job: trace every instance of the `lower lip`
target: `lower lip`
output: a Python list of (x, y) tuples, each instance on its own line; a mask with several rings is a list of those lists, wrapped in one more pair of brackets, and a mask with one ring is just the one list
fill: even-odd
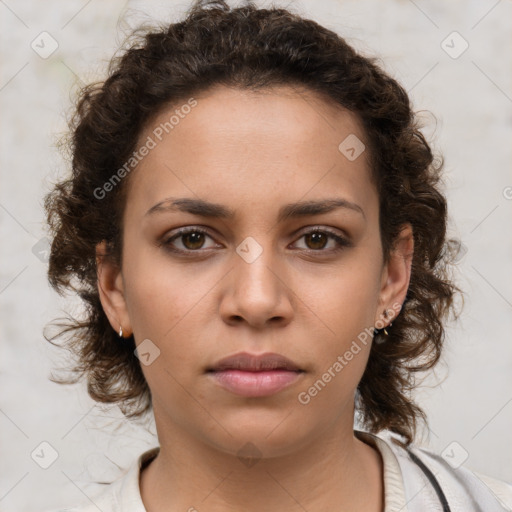
[(261, 371), (255, 372), (236, 370), (223, 370), (209, 373), (220, 386), (235, 394), (248, 397), (259, 397), (272, 395), (280, 391), (293, 383), (298, 379), (302, 372), (289, 371), (283, 370)]

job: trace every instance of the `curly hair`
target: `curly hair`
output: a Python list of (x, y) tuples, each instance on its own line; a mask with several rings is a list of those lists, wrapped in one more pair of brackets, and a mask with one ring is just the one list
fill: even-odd
[(61, 383), (74, 383), (85, 376), (89, 395), (100, 403), (116, 403), (128, 418), (142, 417), (151, 410), (151, 394), (136, 356), (134, 336), (120, 344), (99, 301), (95, 245), (106, 240), (110, 259), (121, 267), (123, 219), (129, 175), (110, 191), (108, 201), (98, 197), (97, 191), (131, 158), (144, 125), (164, 108), (220, 84), (255, 91), (279, 85), (301, 86), (354, 113), (361, 121), (368, 140), (371, 174), (379, 195), (379, 219), (384, 261), (388, 260), (404, 222), (413, 227), (414, 249), (409, 288), (399, 315), (394, 320), (388, 336), (377, 330), (366, 367), (357, 389), (357, 411), (365, 428), (374, 433), (387, 429), (400, 435), (404, 447), (414, 441), (418, 419), (427, 420), (424, 412), (410, 396), (416, 385), (415, 373), (432, 368), (440, 358), (445, 335), (444, 321), (454, 309), (456, 287), (449, 274), (454, 240), (447, 240), (447, 203), (440, 189), (442, 159), (435, 157), (422, 132), (405, 90), (377, 64), (377, 60), (360, 55), (339, 35), (313, 21), (281, 8), (259, 9), (251, 2), (233, 9), (223, 1), (195, 1), (183, 20), (163, 27), (135, 31), (125, 49), (111, 60), (105, 81), (86, 85), (80, 92), (70, 125), (71, 177), (56, 184), (45, 198), (45, 207), (52, 240), (48, 274), (49, 282), (61, 295), (68, 289), (78, 294), (85, 306), (85, 317), (78, 319), (68, 316), (59, 333), (46, 339), (50, 342), (65, 335), (65, 345), (75, 356), (71, 378), (52, 379)]

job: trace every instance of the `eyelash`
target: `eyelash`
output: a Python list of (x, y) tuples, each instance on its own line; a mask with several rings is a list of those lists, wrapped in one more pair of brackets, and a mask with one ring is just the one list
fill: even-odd
[[(317, 233), (326, 234), (338, 244), (338, 247), (331, 249), (298, 249), (309, 253), (313, 253), (317, 254), (322, 253), (336, 253), (348, 247), (352, 246), (351, 242), (328, 229), (324, 228), (315, 228), (301, 234), (298, 240), (309, 234)], [(180, 254), (186, 254), (199, 253), (209, 249), (186, 250), (174, 248), (170, 245), (173, 241), (185, 235), (192, 233), (200, 233), (212, 238), (208, 231), (199, 227), (189, 227), (180, 229), (170, 237), (164, 239), (161, 244), (170, 252)]]

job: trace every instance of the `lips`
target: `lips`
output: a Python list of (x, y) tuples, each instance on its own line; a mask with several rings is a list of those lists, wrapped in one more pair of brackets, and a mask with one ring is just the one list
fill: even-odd
[(272, 353), (257, 355), (246, 353), (239, 353), (221, 360), (211, 367), (207, 369), (207, 373), (216, 385), (236, 395), (247, 397), (263, 397), (275, 394), (297, 382), (305, 372), (299, 366), (289, 359), (281, 355)]
[(303, 371), (291, 360), (279, 354), (273, 353), (255, 355), (243, 352), (225, 358), (216, 363), (213, 367), (207, 369), (208, 372), (212, 372), (228, 370), (239, 370), (252, 372), (277, 370), (298, 371)]

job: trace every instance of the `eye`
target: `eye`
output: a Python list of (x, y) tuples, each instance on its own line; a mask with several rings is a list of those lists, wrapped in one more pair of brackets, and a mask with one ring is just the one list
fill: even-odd
[[(205, 246), (205, 239), (213, 240), (206, 230), (198, 227), (181, 228), (170, 237), (164, 239), (161, 244), (168, 250), (175, 253), (184, 253), (201, 252), (200, 249), (210, 249), (219, 246), (214, 243), (209, 246)], [(336, 233), (324, 228), (315, 228), (302, 234), (299, 240), (304, 239), (306, 246), (297, 248), (312, 252), (336, 252), (352, 245), (351, 242)], [(329, 248), (329, 241), (331, 245)]]
[[(200, 228), (195, 227), (193, 228), (185, 228), (180, 230), (172, 236), (164, 240), (162, 243), (167, 248), (172, 251), (179, 252), (193, 252), (199, 249), (208, 249), (216, 246), (215, 244), (209, 247), (204, 247), (205, 238), (209, 238), (213, 240), (208, 234), (207, 231)], [(175, 245), (175, 241), (179, 241), (179, 243)]]
[[(299, 240), (304, 239), (306, 246), (301, 248), (314, 252), (325, 252), (338, 251), (346, 247), (351, 246), (351, 243), (347, 240), (339, 235), (329, 230), (316, 228), (307, 232), (303, 233)], [(326, 247), (331, 240), (331, 247)]]

